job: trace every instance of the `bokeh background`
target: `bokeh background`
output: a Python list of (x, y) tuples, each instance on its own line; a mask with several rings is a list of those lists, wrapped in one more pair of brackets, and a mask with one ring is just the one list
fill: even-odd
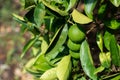
[(24, 11), (24, 0), (0, 0), (0, 80), (32, 80), (31, 77), (33, 77), (29, 74), (25, 73), (23, 73), (23, 69), (24, 65), (26, 62), (30, 57), (29, 52), (27, 53), (29, 54), (24, 57), (26, 58), (21, 59), (20, 56), (22, 49), (27, 40), (30, 38), (30, 34), (26, 32), (27, 33), (23, 34), (20, 31), (20, 24), (16, 22), (13, 18), (12, 13), (18, 14), (18, 15), (22, 16), (24, 15), (26, 11)]

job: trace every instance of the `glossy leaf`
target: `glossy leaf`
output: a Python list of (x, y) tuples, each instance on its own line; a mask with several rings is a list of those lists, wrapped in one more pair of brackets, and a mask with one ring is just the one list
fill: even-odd
[(45, 12), (45, 6), (41, 3), (40, 3), (35, 7), (34, 14), (34, 20), (38, 28), (41, 26), (44, 20)]
[(116, 39), (114, 35), (112, 35), (110, 43), (110, 50), (112, 61), (113, 64), (117, 66), (120, 66), (120, 52)]
[(67, 34), (66, 34), (68, 31), (68, 25), (66, 23), (65, 26), (63, 28), (58, 40), (56, 44), (52, 50), (50, 52), (46, 53), (46, 57), (48, 60), (49, 62), (51, 58), (52, 59), (53, 59), (58, 55), (59, 51), (59, 50), (66, 40), (67, 38)]
[(97, 36), (97, 40), (96, 38), (98, 46), (102, 53), (103, 51), (103, 37), (102, 33), (98, 33)]
[(120, 3), (120, 0), (110, 0), (110, 1), (114, 6), (119, 7)]
[(69, 76), (71, 69), (71, 56), (69, 54), (68, 56), (64, 56), (60, 62), (58, 64), (57, 69), (56, 67), (57, 75), (58, 79), (61, 80), (67, 80)]
[(74, 9), (72, 13), (72, 17), (74, 21), (75, 22), (81, 24), (87, 24), (93, 21), (92, 20), (92, 19), (89, 18), (75, 9)]
[(88, 75), (91, 79), (96, 80), (97, 80), (97, 75), (95, 74), (94, 73), (96, 69), (95, 69), (92, 58), (90, 51), (89, 46), (86, 40), (84, 40), (81, 45), (80, 52), (80, 58), (81, 64), (83, 69), (87, 76)]
[(21, 56), (21, 59), (25, 54), (32, 46), (32, 45), (37, 41), (38, 37), (37, 35), (35, 38), (29, 40), (25, 46), (24, 46)]
[(86, 14), (89, 18), (93, 19), (93, 11), (96, 5), (97, 1), (98, 0), (84, 0), (85, 6), (85, 12)]
[(110, 52), (106, 53), (102, 52), (99, 54), (99, 58), (102, 66), (106, 68), (109, 68), (111, 64), (110, 56)]
[(56, 80), (57, 78), (56, 72), (56, 68), (52, 68), (48, 70), (44, 73), (42, 75), (40, 78), (40, 80)]
[(43, 53), (41, 53), (36, 60), (33, 66), (38, 70), (43, 71), (45, 71), (53, 67), (47, 62), (47, 61)]
[(108, 31), (105, 31), (104, 37), (103, 38), (105, 47), (109, 50), (110, 50), (110, 43), (112, 34)]

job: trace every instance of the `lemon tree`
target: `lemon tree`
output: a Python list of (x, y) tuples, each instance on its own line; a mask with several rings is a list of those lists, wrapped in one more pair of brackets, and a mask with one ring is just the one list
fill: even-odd
[(22, 53), (20, 58), (24, 58), (24, 56), (30, 48), (31, 50), (32, 58), (29, 60), (25, 67), (24, 67), (26, 71), (35, 76), (35, 80), (119, 80), (120, 78), (120, 23), (120, 18), (119, 14), (120, 8), (120, 1), (118, 0), (24, 0), (25, 2), (25, 8), (27, 11), (23, 17), (19, 16), (20, 15), (13, 14), (15, 20), (21, 24), (21, 32), (26, 33), (24, 32), (29, 31), (31, 34), (31, 39), (24, 45)]

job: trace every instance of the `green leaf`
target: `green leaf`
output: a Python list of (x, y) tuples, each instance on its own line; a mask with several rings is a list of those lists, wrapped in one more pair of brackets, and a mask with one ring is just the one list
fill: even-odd
[(120, 3), (120, 0), (110, 0), (110, 1), (114, 6), (119, 7)]
[(25, 68), (24, 71), (25, 73), (26, 71), (35, 76), (39, 76), (43, 73), (36, 70), (33, 68), (32, 68), (35, 61), (35, 58), (31, 58), (33, 59), (30, 59), (27, 63), (24, 68)]
[(80, 58), (81, 64), (83, 69), (87, 76), (88, 75), (91, 79), (96, 80), (97, 80), (97, 75), (95, 74), (94, 73), (96, 69), (95, 69), (92, 58), (90, 51), (89, 46), (86, 40), (84, 40), (81, 45), (80, 52)]
[(120, 66), (120, 52), (116, 39), (114, 35), (111, 36), (110, 46), (110, 50), (112, 61), (113, 64), (117, 66)]
[(14, 14), (12, 14), (14, 19), (21, 24), (25, 26), (27, 26), (27, 22), (23, 19), (24, 18), (20, 16), (13, 13)]
[(29, 40), (25, 46), (24, 46), (21, 56), (21, 59), (25, 54), (32, 46), (37, 40), (39, 37), (37, 36), (34, 38)]
[(41, 3), (40, 3), (35, 7), (34, 14), (34, 20), (37, 25), (37, 28), (39, 28), (42, 24), (44, 22), (45, 10), (45, 6)]
[(56, 44), (52, 50), (50, 52), (46, 53), (46, 57), (49, 62), (51, 60), (49, 59), (54, 59), (58, 54), (61, 47), (63, 45), (67, 38), (68, 26), (66, 23), (65, 26), (63, 28), (58, 40)]
[(104, 22), (106, 26), (107, 27), (114, 30), (119, 29), (120, 29), (120, 22), (118, 20), (114, 19), (112, 19), (108, 20), (104, 21)]
[(94, 73), (95, 74), (96, 74), (103, 71), (105, 68), (106, 67), (101, 66), (97, 68), (96, 69)]
[(53, 29), (52, 25), (54, 21), (54, 17), (52, 16), (45, 16), (44, 19), (46, 28), (50, 31), (52, 31), (52, 27)]
[(89, 18), (75, 9), (74, 9), (72, 13), (72, 17), (74, 21), (75, 22), (81, 24), (87, 24), (93, 21), (92, 20), (92, 19)]
[(105, 16), (105, 12), (107, 8), (107, 4), (102, 4), (98, 10), (98, 16), (102, 21)]
[(120, 80), (120, 75), (117, 75), (117, 76), (111, 79), (112, 80)]
[(25, 0), (25, 8), (31, 8), (35, 6), (35, 4), (34, 0)]
[(42, 70), (41, 72), (30, 68), (26, 68), (26, 71), (33, 75), (37, 77), (39, 77), (43, 74)]
[(109, 50), (110, 50), (110, 43), (112, 34), (108, 31), (105, 31), (104, 37), (103, 38), (105, 47)]
[(61, 80), (67, 80), (69, 76), (71, 69), (71, 56), (69, 54), (68, 56), (64, 56), (60, 62), (58, 64), (57, 69), (56, 67), (57, 75), (58, 79)]
[(40, 80), (56, 80), (57, 78), (56, 72), (56, 68), (52, 68), (48, 70), (44, 73), (42, 75), (40, 78)]
[(86, 14), (89, 18), (93, 19), (93, 11), (96, 5), (97, 1), (98, 0), (84, 0), (85, 6), (85, 12)]
[(33, 66), (38, 70), (43, 71), (45, 71), (51, 68), (53, 67), (47, 62), (47, 61), (43, 53), (41, 53), (37, 58)]
[(106, 68), (109, 68), (111, 65), (110, 52), (106, 53), (102, 52), (99, 54), (99, 58), (102, 66)]
[(20, 21), (24, 21), (23, 17), (20, 16), (14, 13), (12, 14), (14, 18), (20, 20)]
[(76, 79), (79, 80), (86, 80), (86, 78), (84, 77), (79, 78), (81, 79)]
[(52, 10), (56, 12), (62, 16), (65, 16), (69, 14), (65, 11), (61, 10), (57, 7), (52, 5), (48, 2), (46, 0), (42, 0), (42, 3), (46, 6)]
[(29, 60), (25, 66), (25, 68), (31, 68), (29, 67), (33, 66), (34, 62), (35, 62), (35, 58), (33, 58)]
[(99, 49), (100, 47), (101, 52), (103, 52), (103, 37), (102, 33), (98, 33), (97, 36), (97, 42)]
[(70, 0), (69, 3), (68, 8), (65, 10), (68, 11), (73, 7), (74, 7), (75, 3), (76, 5), (77, 0)]

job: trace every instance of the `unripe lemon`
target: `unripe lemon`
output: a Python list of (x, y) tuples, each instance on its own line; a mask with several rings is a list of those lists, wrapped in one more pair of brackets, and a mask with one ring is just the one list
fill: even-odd
[(68, 37), (72, 40), (70, 41), (76, 42), (80, 42), (85, 38), (85, 34), (82, 28), (83, 27), (77, 26), (77, 24), (72, 25), (69, 29), (68, 34)]
[(79, 51), (80, 49), (80, 44), (75, 43), (73, 42), (69, 39), (67, 43), (68, 48), (73, 51)]
[(69, 51), (70, 54), (73, 58), (78, 59), (80, 58), (80, 56), (79, 52), (74, 52), (70, 50)]

